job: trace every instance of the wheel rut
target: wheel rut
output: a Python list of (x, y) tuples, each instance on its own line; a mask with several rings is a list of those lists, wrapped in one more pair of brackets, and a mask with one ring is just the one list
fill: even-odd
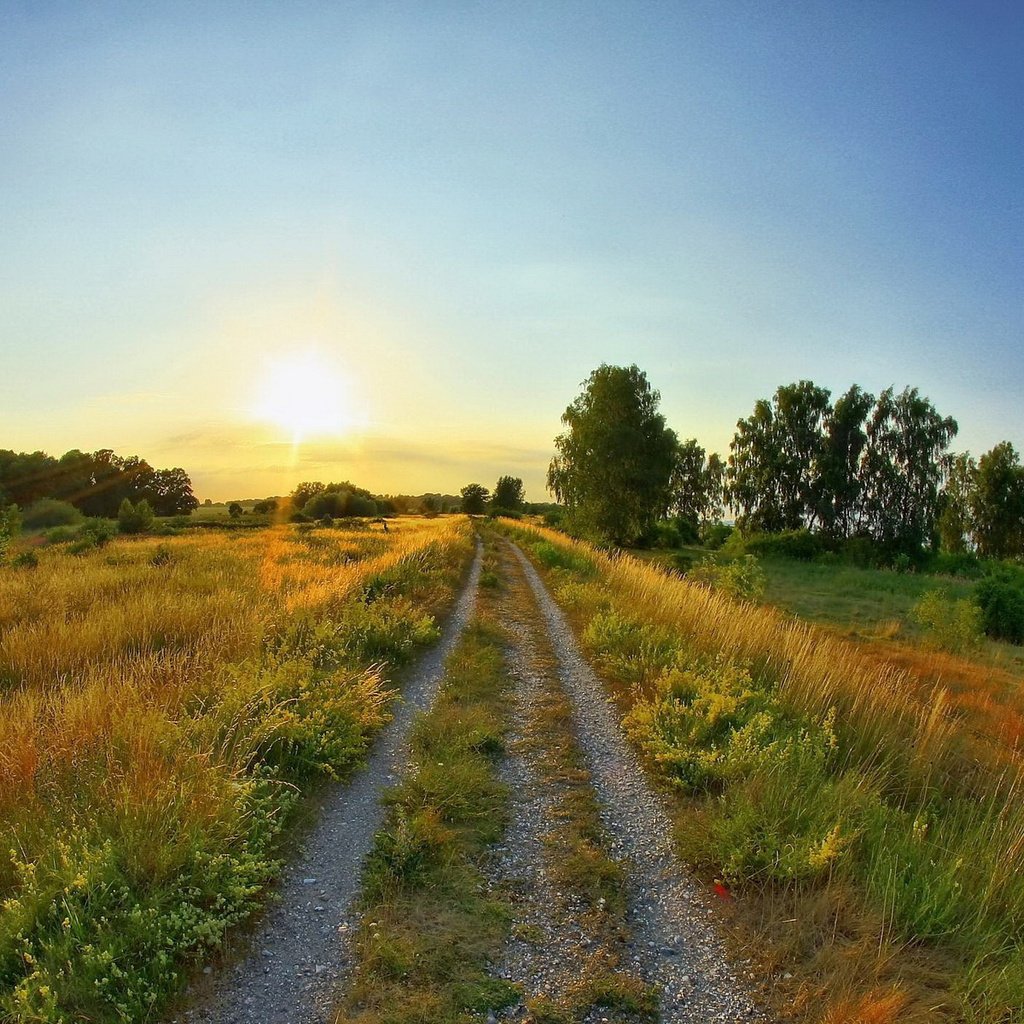
[(220, 969), (206, 967), (207, 978), (196, 983), (191, 1007), (170, 1019), (176, 1024), (324, 1024), (332, 1019), (335, 988), (350, 962), (354, 907), (359, 890), (360, 868), (383, 821), (382, 792), (405, 770), (407, 737), (416, 714), (431, 705), (443, 672), (443, 666), (473, 614), (482, 564), (482, 544), (478, 541), (469, 576), (439, 642), (429, 651), (406, 683), (392, 719), (377, 738), (365, 767), (349, 783), (337, 787), (324, 802), (317, 822), (305, 840), (299, 856), (290, 863), (277, 889), (278, 898), (250, 937), (244, 956)]
[[(569, 624), (529, 560), (517, 546), (508, 542), (538, 606), (546, 635), (536, 640), (520, 635), (512, 618), (512, 647), (528, 659), (530, 643), (549, 643), (556, 660), (558, 678), (569, 700), (574, 733), (598, 801), (611, 856), (625, 866), (624, 892), (628, 921), (627, 965), (658, 990), (659, 1019), (667, 1024), (707, 1024), (764, 1019), (730, 963), (713, 921), (714, 911), (704, 895), (680, 865), (673, 849), (671, 819), (644, 774), (637, 756), (625, 740), (614, 705), (582, 655)], [(570, 956), (572, 951), (554, 945), (555, 956)], [(527, 675), (522, 683), (528, 701), (531, 683)], [(558, 968), (565, 973), (572, 970), (571, 964)]]
[[(640, 978), (622, 970), (625, 951), (621, 901), (617, 898), (618, 866), (607, 858), (590, 782), (570, 727), (568, 705), (557, 675), (557, 666), (528, 586), (511, 552), (504, 548), (503, 575), (507, 585), (501, 601), (501, 615), (507, 638), (506, 659), (515, 687), (507, 750), (501, 773), (510, 793), (509, 826), (497, 853), (491, 880), (508, 894), (513, 913), (512, 935), (497, 973), (522, 989), (523, 1002), (504, 1011), (505, 1019), (522, 1019), (544, 1013), (554, 1018), (556, 1009), (587, 1020), (599, 988), (606, 993), (613, 989), (630, 998), (650, 998)], [(607, 1021), (634, 1019), (606, 1008), (595, 1019)]]

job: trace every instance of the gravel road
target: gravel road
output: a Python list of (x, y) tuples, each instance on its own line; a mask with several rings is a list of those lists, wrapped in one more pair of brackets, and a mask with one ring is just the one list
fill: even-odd
[(384, 818), (379, 796), (407, 766), (406, 740), (415, 714), (430, 706), (442, 676), (444, 661), (454, 648), (474, 610), (482, 558), (479, 540), (469, 577), (439, 642), (425, 657), (406, 684), (392, 719), (377, 738), (365, 768), (348, 784), (339, 786), (325, 801), (316, 825), (284, 875), (278, 890), (280, 898), (257, 927), (244, 958), (221, 969), (206, 968), (207, 976), (194, 985), (194, 1006), (174, 1019), (174, 1024), (321, 1024), (329, 1021), (335, 985), (348, 964), (350, 936), (355, 931), (354, 904), (359, 888), (361, 865)]
[(522, 550), (512, 544), (544, 618), (559, 664), (560, 675), (572, 705), (575, 731), (600, 802), (603, 821), (609, 835), (611, 855), (627, 864), (630, 925), (633, 933), (632, 962), (641, 977), (656, 984), (662, 993), (660, 1018), (663, 1024), (709, 1024), (746, 1021), (762, 1018), (728, 960), (712, 919), (714, 915), (706, 897), (680, 866), (673, 849), (671, 821), (655, 791), (648, 784), (636, 754), (626, 742), (615, 707), (580, 652), (570, 626)]

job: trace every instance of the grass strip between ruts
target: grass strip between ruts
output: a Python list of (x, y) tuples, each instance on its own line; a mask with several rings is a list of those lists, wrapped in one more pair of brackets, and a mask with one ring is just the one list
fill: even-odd
[(416, 722), (411, 742), (411, 771), (389, 796), (390, 812), (365, 865), (361, 903), (362, 923), (356, 939), (356, 964), (351, 983), (336, 1016), (337, 1023), (386, 1021), (396, 1024), (456, 1022), (518, 1001), (517, 988), (489, 973), (489, 967), (500, 955), (510, 927), (509, 905), (489, 892), (481, 869), (489, 847), (504, 833), (508, 793), (499, 778), (498, 763), (503, 750), (510, 685), (504, 661), (502, 635), (489, 616), (485, 595), (481, 616), (472, 623), (446, 665), (446, 672), (433, 708)]

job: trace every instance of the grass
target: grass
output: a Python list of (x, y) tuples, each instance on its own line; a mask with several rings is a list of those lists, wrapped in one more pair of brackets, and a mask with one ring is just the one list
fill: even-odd
[(515, 1003), (520, 996), (514, 986), (490, 974), (489, 965), (499, 957), (511, 924), (508, 904), (488, 891), (482, 868), (489, 846), (503, 833), (508, 798), (496, 767), (504, 747), (509, 681), (503, 658), (503, 636), (487, 612), (471, 625), (448, 661), (439, 694), (431, 710), (416, 722), (411, 743), (412, 771), (390, 795), (390, 812), (363, 871), (362, 924), (356, 940), (357, 968), (336, 1015), (336, 1023), (441, 1024), (474, 1020), (479, 1014)]
[(433, 620), (448, 604), (473, 545), (466, 521), (404, 522), (386, 539), (280, 527), (258, 532), (121, 540), (76, 555), (63, 547), (39, 548), (37, 567), (0, 569), (0, 1018), (14, 1022), (125, 1021), (145, 1018), (179, 987), (188, 967), (218, 945), (226, 929), (254, 911), (279, 868), (282, 836), (301, 792), (325, 778), (345, 776), (360, 761), (372, 735), (388, 715), (388, 672), (437, 635)]
[(1021, 1020), (1024, 999), (1024, 831), (1019, 754), (999, 727), (1004, 709), (976, 707), (972, 715), (933, 680), (865, 653), (863, 648), (766, 607), (736, 602), (628, 557), (612, 558), (546, 530), (507, 527), (547, 569), (557, 596), (575, 617), (588, 652), (617, 692), (629, 731), (658, 778), (678, 795), (681, 853), (710, 879), (721, 878), (740, 895), (735, 913), (746, 939), (764, 952), (789, 943), (793, 980), (775, 992), (780, 1009), (803, 1020), (959, 1020), (991, 1023)]

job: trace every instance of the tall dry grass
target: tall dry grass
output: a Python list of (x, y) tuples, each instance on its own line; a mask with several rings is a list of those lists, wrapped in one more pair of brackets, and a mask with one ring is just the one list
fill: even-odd
[[(506, 527), (551, 572), (557, 595), (574, 613), (589, 651), (620, 690), (628, 727), (650, 756), (652, 768), (695, 800), (679, 839), (690, 861), (755, 893), (785, 892), (792, 907), (834, 892), (837, 903), (849, 904), (852, 891), (869, 918), (882, 922), (875, 941), (855, 945), (849, 959), (869, 962), (862, 975), (878, 984), (876, 959), (903, 945), (932, 951), (947, 973), (941, 1019), (991, 1023), (1024, 1020), (1024, 775), (1018, 749), (1001, 742), (1006, 733), (981, 734), (964, 718), (962, 694), (952, 701), (945, 690), (816, 626), (795, 621), (773, 609), (735, 600), (625, 555), (611, 556), (542, 527)], [(834, 1019), (871, 996), (845, 988), (846, 1009), (834, 1007)], [(913, 994), (897, 978), (891, 1008)], [(845, 941), (838, 917), (826, 944)]]
[(430, 617), (445, 606), (472, 548), (471, 531), (465, 519), (397, 520), (389, 533), (281, 526), (262, 531), (125, 539), (75, 556), (58, 547), (40, 549), (37, 568), (0, 568), (0, 1018), (20, 1021), (137, 1020), (174, 985), (178, 960), (217, 942), (224, 928), (250, 911), (276, 868), (274, 841), (302, 782), (349, 769), (387, 713), (388, 685), (382, 661), (402, 659), (414, 644), (434, 636)]

